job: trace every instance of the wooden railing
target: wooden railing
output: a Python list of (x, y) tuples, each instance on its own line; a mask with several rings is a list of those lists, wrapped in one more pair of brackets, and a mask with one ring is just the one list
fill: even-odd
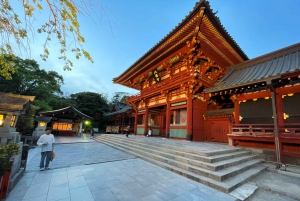
[[(230, 127), (231, 134), (236, 135), (255, 136), (271, 136), (275, 135), (274, 125), (272, 124), (231, 124)], [(278, 128), (279, 135), (284, 136), (290, 135), (288, 136), (295, 135), (299, 137), (300, 137), (300, 123), (287, 123), (283, 126)]]
[[(239, 146), (260, 148), (267, 149), (271, 149), (275, 150), (275, 130), (273, 124), (231, 124), (230, 127), (231, 134), (228, 134), (228, 138), (229, 146)], [(282, 126), (278, 128), (279, 136), (279, 151), (281, 158), (281, 162), (284, 162), (286, 160), (285, 156), (289, 156), (300, 157), (300, 123), (287, 123)]]

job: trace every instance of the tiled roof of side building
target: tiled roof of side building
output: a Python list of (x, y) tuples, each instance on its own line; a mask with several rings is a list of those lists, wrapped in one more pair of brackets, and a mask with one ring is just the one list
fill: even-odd
[(228, 71), (224, 77), (214, 84), (216, 85), (204, 90), (207, 93), (222, 91), (235, 88), (258, 83), (263, 82), (268, 79), (279, 79), (283, 75), (300, 71), (300, 43), (298, 43), (293, 45), (276, 51), (244, 62), (230, 67)]
[(104, 116), (111, 116), (123, 113), (133, 109), (132, 106), (131, 106), (128, 104), (120, 102), (116, 102), (114, 108), (115, 106), (116, 111), (108, 113), (105, 113)]
[(25, 105), (31, 101), (33, 101), (35, 98), (35, 96), (29, 96), (21, 95), (17, 94), (7, 93), (0, 92), (0, 108), (14, 110), (23, 110)]
[(68, 107), (56, 110), (43, 112), (40, 112), (41, 115), (47, 115), (56, 114), (63, 113), (69, 111), (70, 111), (78, 115), (79, 116), (89, 119), (93, 119), (93, 118), (83, 113), (77, 109), (72, 106), (68, 106)]
[(130, 69), (141, 61), (148, 55), (162, 44), (169, 38), (173, 35), (187, 22), (198, 12), (201, 7), (205, 7), (205, 14), (207, 14), (212, 15), (211, 20), (215, 22), (219, 28), (220, 33), (226, 38), (235, 49), (243, 58), (244, 60), (248, 60), (247, 56), (236, 42), (226, 30), (224, 26), (222, 24), (219, 18), (213, 13), (213, 9), (211, 9), (209, 2), (206, 0), (200, 0), (200, 1), (196, 3), (194, 9), (174, 28), (164, 37), (156, 44), (142, 56), (134, 63), (122, 73), (122, 74), (115, 78), (113, 78), (113, 82), (122, 76)]

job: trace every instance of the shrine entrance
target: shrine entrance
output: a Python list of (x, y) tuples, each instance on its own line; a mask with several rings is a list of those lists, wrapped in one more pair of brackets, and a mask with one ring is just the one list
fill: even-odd
[(166, 106), (157, 106), (159, 107), (155, 107), (149, 108), (148, 125), (148, 129), (152, 129), (152, 135), (155, 136), (165, 136), (166, 126), (166, 114), (165, 110)]

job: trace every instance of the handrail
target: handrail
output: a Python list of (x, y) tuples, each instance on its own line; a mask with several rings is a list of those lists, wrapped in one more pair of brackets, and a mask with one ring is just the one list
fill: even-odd
[[(246, 135), (251, 135), (255, 136), (260, 135), (274, 135), (275, 133), (274, 124), (231, 124), (230, 127), (231, 134)], [(300, 133), (300, 123), (285, 123), (284, 125), (279, 127), (279, 134), (282, 135), (299, 135)]]

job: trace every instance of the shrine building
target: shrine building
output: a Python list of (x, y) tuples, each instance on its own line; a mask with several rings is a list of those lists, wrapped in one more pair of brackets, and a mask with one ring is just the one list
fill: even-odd
[(300, 157), (300, 109), (298, 105), (300, 101), (300, 43), (250, 60), (222, 25), (218, 17), (216, 17), (206, 0), (201, 0), (187, 16), (168, 34), (119, 76), (113, 79), (114, 83), (123, 85), (140, 91), (139, 93), (128, 98), (126, 102), (131, 105), (134, 111), (134, 134), (143, 135), (151, 128), (153, 135), (167, 137), (175, 139), (183, 139), (197, 141), (207, 141), (227, 143), (232, 146), (241, 146), (272, 149), (277, 151), (276, 160), (282, 162), (290, 157)]
[[(200, 141), (209, 140), (204, 133), (204, 116), (208, 108), (214, 108), (207, 105), (208, 101), (203, 91), (206, 88), (213, 86), (216, 81), (224, 76), (227, 67), (240, 63), (249, 59), (227, 32), (218, 19), (211, 10), (207, 1), (200, 1), (185, 19), (159, 42), (118, 77), (113, 80), (113, 82), (139, 90), (139, 94), (129, 97), (127, 101), (135, 110), (135, 132), (138, 134), (146, 134), (151, 127), (154, 135), (167, 136), (171, 138), (184, 139), (192, 139), (196, 141)], [(228, 126), (228, 120), (226, 119), (227, 128)]]

